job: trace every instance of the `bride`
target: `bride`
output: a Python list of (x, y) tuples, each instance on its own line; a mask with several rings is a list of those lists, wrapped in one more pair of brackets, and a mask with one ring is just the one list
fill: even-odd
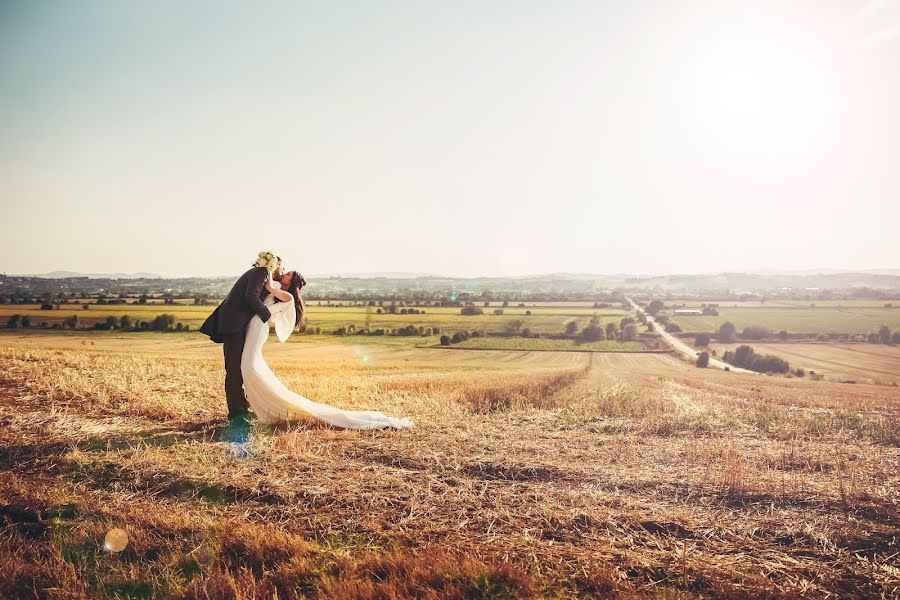
[(258, 315), (254, 316), (247, 327), (245, 342), (241, 359), (241, 370), (247, 399), (259, 421), (268, 424), (274, 424), (297, 420), (320, 421), (339, 428), (358, 429), (404, 428), (412, 425), (410, 418), (393, 418), (376, 411), (349, 411), (312, 401), (288, 389), (277, 377), (267, 364), (262, 353), (262, 348), (269, 336), (269, 324), (273, 322), (278, 340), (283, 343), (303, 320), (303, 304), (299, 290), (305, 282), (299, 273), (293, 271), (283, 274), (279, 283), (285, 290), (275, 286), (270, 275), (265, 287), (269, 294), (264, 301), (272, 315), (269, 323), (264, 323)]

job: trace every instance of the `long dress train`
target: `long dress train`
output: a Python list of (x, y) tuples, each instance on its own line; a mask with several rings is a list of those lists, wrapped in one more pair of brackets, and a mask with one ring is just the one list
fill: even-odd
[[(259, 421), (268, 424), (275, 424), (298, 420), (321, 421), (336, 427), (351, 429), (378, 429), (391, 427), (398, 428), (410, 427), (412, 423), (409, 418), (393, 418), (376, 411), (348, 411), (310, 400), (288, 389), (276, 376), (264, 359), (262, 349), (269, 336), (269, 324), (262, 322), (259, 316), (254, 316), (248, 324), (241, 362), (241, 368), (247, 399)], [(264, 303), (271, 311), (277, 337), (282, 342), (286, 341), (295, 326), (296, 313), (292, 302), (274, 302), (273, 296), (269, 294)]]

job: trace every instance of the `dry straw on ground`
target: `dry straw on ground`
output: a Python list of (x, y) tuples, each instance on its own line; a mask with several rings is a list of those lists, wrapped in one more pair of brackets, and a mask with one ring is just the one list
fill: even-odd
[[(561, 360), (552, 353), (484, 353), (479, 360), (428, 350), (383, 350), (362, 361), (349, 350), (304, 362), (275, 355), (271, 363), (289, 386), (318, 401), (412, 417), (417, 425), (409, 431), (351, 432), (299, 424), (276, 429), (256, 425), (247, 439), (234, 439), (222, 428), (221, 361), (211, 356), (168, 358), (165, 351), (116, 352), (98, 346), (62, 351), (7, 343), (0, 353), (3, 417), (0, 480), (0, 594), (4, 597), (358, 598), (439, 597), (895, 597), (900, 591), (900, 433), (900, 395), (895, 387), (802, 381), (699, 370), (662, 355), (579, 355)], [(119, 554), (102, 550), (104, 535), (114, 526), (127, 530), (130, 544)]]

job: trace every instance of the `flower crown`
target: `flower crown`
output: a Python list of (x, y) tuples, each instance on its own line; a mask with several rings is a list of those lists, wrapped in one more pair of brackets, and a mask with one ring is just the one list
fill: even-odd
[(278, 263), (278, 258), (272, 251), (262, 251), (258, 254), (258, 258), (254, 264), (255, 267), (264, 267), (271, 272), (274, 271)]

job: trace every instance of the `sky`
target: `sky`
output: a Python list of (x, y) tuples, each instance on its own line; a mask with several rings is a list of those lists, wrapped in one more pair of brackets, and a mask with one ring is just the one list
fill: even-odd
[(419, 272), (459, 276), (558, 273), (695, 273), (760, 269), (900, 268), (900, 0), (608, 1), (516, 1), (154, 2), (0, 0), (0, 272), (151, 272), (171, 276), (240, 274), (261, 249), (273, 249), (303, 273)]

